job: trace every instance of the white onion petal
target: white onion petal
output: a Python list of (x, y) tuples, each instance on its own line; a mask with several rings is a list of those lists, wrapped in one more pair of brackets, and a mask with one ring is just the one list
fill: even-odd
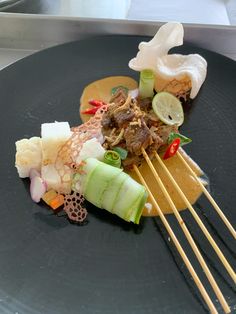
[(47, 186), (45, 181), (42, 178), (38, 176), (34, 176), (31, 180), (30, 187), (30, 192), (32, 200), (37, 203), (39, 202), (41, 198), (47, 190)]
[(130, 98), (137, 98), (139, 94), (139, 89), (137, 88), (132, 90), (129, 90), (128, 94), (132, 97)]

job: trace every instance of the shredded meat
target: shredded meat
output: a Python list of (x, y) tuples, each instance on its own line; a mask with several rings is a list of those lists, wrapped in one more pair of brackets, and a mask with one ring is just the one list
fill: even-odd
[(103, 146), (107, 149), (113, 149), (116, 145), (124, 148), (128, 151), (128, 155), (126, 159), (121, 162), (124, 168), (131, 168), (134, 164), (138, 165), (143, 161), (142, 148), (146, 150), (150, 158), (152, 158), (154, 151), (158, 151), (162, 146), (166, 144), (170, 133), (177, 130), (177, 126), (169, 126), (163, 124), (152, 110), (151, 99), (148, 98), (141, 100), (132, 99), (131, 97), (126, 95), (122, 89), (118, 89), (111, 99), (107, 110), (104, 114), (101, 122), (102, 128), (102, 133), (105, 139)]
[(114, 121), (113, 114), (114, 110), (120, 105), (117, 105), (117, 103), (110, 103), (109, 106), (109, 110), (108, 110), (104, 113), (103, 118), (101, 123), (103, 128), (103, 130), (104, 132), (104, 129), (108, 129), (109, 132), (114, 126)]
[(146, 123), (149, 128), (153, 127), (154, 126), (158, 127), (159, 126), (163, 124), (159, 119), (156, 114), (155, 114), (153, 110), (150, 110), (147, 114), (146, 112), (145, 118), (144, 118)]
[(151, 146), (149, 147), (148, 148), (150, 152), (154, 150), (157, 151), (163, 144), (164, 143), (162, 138), (160, 136), (158, 132), (158, 129), (155, 127), (151, 127), (150, 130), (152, 137), (153, 142)]
[(139, 105), (141, 110), (147, 113), (152, 109), (152, 99), (150, 98), (146, 98), (139, 100)]
[(135, 116), (134, 106), (131, 101), (130, 102), (128, 97), (126, 101), (122, 106), (121, 106), (115, 109), (113, 115), (115, 121), (120, 128), (125, 127), (129, 125), (129, 122), (134, 121), (132, 120), (136, 117)]
[(122, 161), (122, 165), (125, 169), (132, 170), (134, 164), (138, 166), (141, 165), (143, 158), (140, 154), (140, 156), (134, 155), (130, 153), (129, 153), (126, 159)]

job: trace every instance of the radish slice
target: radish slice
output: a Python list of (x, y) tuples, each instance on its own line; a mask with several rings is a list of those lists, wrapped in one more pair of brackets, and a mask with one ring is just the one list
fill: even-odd
[(30, 192), (32, 200), (37, 203), (39, 202), (42, 196), (43, 196), (47, 189), (46, 183), (42, 178), (38, 176), (34, 176), (31, 180), (30, 187)]
[(31, 180), (36, 176), (40, 177), (41, 176), (38, 170), (34, 169), (36, 168), (31, 168), (29, 172), (29, 177)]

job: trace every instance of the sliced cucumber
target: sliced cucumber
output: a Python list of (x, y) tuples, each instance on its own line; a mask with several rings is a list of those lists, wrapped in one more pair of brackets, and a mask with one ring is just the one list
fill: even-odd
[[(87, 200), (99, 208), (103, 208), (117, 215), (127, 221), (131, 221), (135, 223), (139, 223), (140, 215), (141, 217), (142, 210), (147, 198), (147, 193), (145, 188), (134, 180), (120, 169), (106, 164), (97, 160), (94, 158), (89, 158), (85, 160), (85, 164), (82, 169), (84, 173), (79, 178), (82, 188), (84, 196)], [(75, 178), (77, 178), (76, 174)]]
[(99, 162), (99, 166), (96, 167), (92, 173), (89, 178), (89, 182), (87, 183), (84, 195), (86, 199), (92, 203), (100, 208), (102, 207), (103, 194), (107, 189), (110, 184), (122, 171), (122, 169), (108, 165), (102, 162)]
[(142, 192), (140, 197), (137, 201), (137, 202), (132, 209), (131, 213), (130, 214), (129, 221), (133, 222), (137, 224), (139, 224), (140, 218), (141, 217), (144, 206), (147, 201), (148, 194), (146, 190), (144, 190), (143, 194)]
[(113, 213), (126, 220), (129, 221), (129, 214), (128, 216), (129, 210), (133, 207), (140, 195), (143, 191), (143, 186), (138, 183), (130, 177), (128, 176), (126, 180), (124, 182), (118, 194), (114, 204)]
[(110, 212), (113, 212), (113, 208), (117, 194), (118, 194), (120, 189), (124, 182), (127, 178), (127, 174), (123, 172), (122, 171), (119, 175), (112, 180), (106, 190), (104, 191), (102, 203), (102, 207)]
[(80, 180), (80, 187), (81, 193), (85, 193), (85, 192), (87, 188), (88, 183), (90, 182), (90, 178), (94, 170), (99, 166), (99, 162), (97, 159), (93, 158), (87, 158), (83, 167), (82, 168), (82, 173), (79, 180)]

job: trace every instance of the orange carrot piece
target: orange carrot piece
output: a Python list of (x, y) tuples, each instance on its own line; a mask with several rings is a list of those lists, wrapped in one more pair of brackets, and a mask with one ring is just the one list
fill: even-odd
[(58, 195), (56, 191), (52, 189), (48, 191), (44, 194), (42, 198), (44, 202), (48, 205), (50, 205), (51, 201)]
[(49, 205), (54, 209), (54, 210), (58, 208), (64, 204), (64, 196), (60, 194), (59, 194), (52, 200), (51, 201)]

